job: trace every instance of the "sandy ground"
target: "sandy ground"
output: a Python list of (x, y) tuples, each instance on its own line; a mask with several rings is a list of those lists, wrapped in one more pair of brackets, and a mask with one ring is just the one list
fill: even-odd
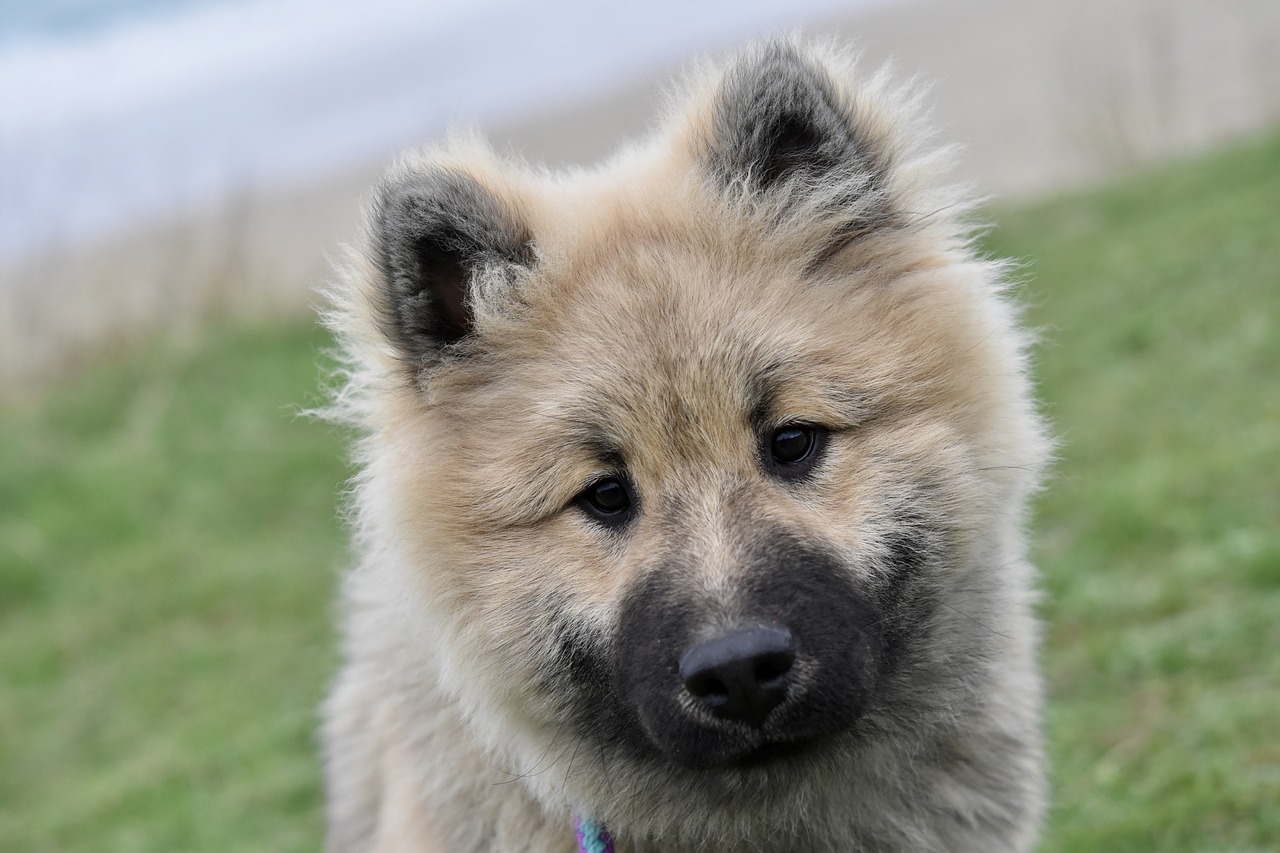
[[(927, 81), (941, 141), (965, 146), (955, 176), (999, 197), (1018, 198), (1085, 185), (1115, 174), (1211, 146), (1280, 123), (1280, 3), (1271, 0), (915, 0), (805, 26), (805, 33), (833, 36), (860, 46), (867, 69), (891, 60), (900, 75)], [(163, 225), (76, 250), (50, 249), (0, 272), (0, 395), (24, 394), (158, 330), (185, 337), (213, 317), (297, 313), (316, 301), (315, 287), (327, 277), (331, 259), (355, 232), (359, 200), (384, 164), (373, 163), (304, 188), (245, 194)], [(509, 147), (534, 161), (555, 165), (592, 162), (651, 125), (662, 88), (680, 68), (657, 68), (624, 88), (483, 129), (499, 148)]]

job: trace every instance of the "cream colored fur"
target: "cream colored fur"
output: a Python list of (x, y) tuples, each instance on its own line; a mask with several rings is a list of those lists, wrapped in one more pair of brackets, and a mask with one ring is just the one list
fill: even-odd
[[(352, 522), (357, 564), (344, 582), (344, 666), (324, 711), (331, 851), (572, 851), (571, 812), (579, 807), (605, 821), (626, 851), (850, 850), (1011, 852), (1031, 849), (1044, 803), (1032, 579), (1020, 530), (1048, 448), (1027, 379), (1026, 346), (998, 264), (972, 249), (966, 194), (939, 182), (947, 158), (929, 147), (911, 95), (879, 75), (866, 79), (839, 51), (809, 44), (802, 53), (830, 78), (842, 112), (884, 168), (882, 184), (845, 197), (820, 182), (774, 194), (713, 183), (698, 160), (711, 138), (724, 67), (700, 69), (653, 136), (595, 169), (551, 174), (494, 155), (479, 139), (461, 134), (395, 164), (388, 181), (440, 168), (471, 176), (529, 230), (536, 260), (529, 268), (495, 265), (475, 271), (470, 293), (474, 338), (436, 358), (409, 360), (384, 329), (374, 231), (346, 260), (331, 316), (348, 364), (333, 412), (360, 431)], [(883, 739), (835, 746), (806, 773), (771, 784), (739, 779), (740, 798), (704, 793), (690, 771), (636, 766), (579, 738), (539, 670), (554, 651), (542, 621), (549, 600), (604, 636), (614, 631), (625, 590), (672, 544), (698, 557), (691, 595), (733, 589), (744, 540), (773, 522), (808, 528), (856, 566), (870, 566), (877, 532), (907, 508), (934, 522), (950, 556), (935, 580), (941, 606), (925, 660), (900, 688), (911, 701), (910, 721), (885, 720)], [(791, 416), (837, 429), (824, 474), (800, 500), (763, 480), (742, 434), (744, 413), (734, 390), (763, 364), (779, 365), (787, 380), (779, 404)], [(573, 507), (574, 496), (601, 471), (600, 462), (564, 442), (576, 419), (603, 408), (625, 442), (646, 511), (624, 541), (600, 534)], [(861, 216), (876, 226), (834, 249), (830, 236)], [(679, 516), (664, 514), (667, 497), (681, 505)]]

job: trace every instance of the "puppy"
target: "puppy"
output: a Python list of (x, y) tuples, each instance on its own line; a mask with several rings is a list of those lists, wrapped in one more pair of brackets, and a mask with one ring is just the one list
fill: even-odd
[(334, 412), (359, 430), (353, 524), (358, 563), (344, 583), (345, 662), (324, 711), (330, 851), (574, 851), (574, 822), (606, 828), (617, 851), (968, 851), (1029, 851), (1044, 807), (1037, 631), (1022, 522), (1049, 446), (1027, 380), (1026, 346), (998, 264), (973, 250), (963, 194), (939, 187), (940, 156), (924, 151), (909, 97), (879, 77), (860, 82), (849, 60), (832, 49), (775, 39), (694, 75), (654, 136), (595, 169), (551, 175), (495, 156), (478, 140), (458, 137), (395, 164), (371, 197), (363, 242), (347, 261), (331, 317), (347, 361)]

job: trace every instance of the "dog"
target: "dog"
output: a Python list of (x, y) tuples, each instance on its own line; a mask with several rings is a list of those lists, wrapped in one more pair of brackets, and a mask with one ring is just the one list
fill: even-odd
[(343, 664), (323, 711), (329, 851), (573, 851), (577, 820), (584, 850), (679, 851), (1029, 851), (1046, 803), (1033, 577), (1022, 527), (1051, 445), (1034, 402), (1024, 333), (1006, 282), (1008, 267), (974, 249), (970, 197), (941, 180), (948, 154), (930, 149), (914, 91), (878, 74), (865, 79), (838, 48), (780, 38), (694, 72), (651, 137), (597, 168), (556, 174), (533, 170), (463, 133), (396, 163), (371, 195), (362, 240), (343, 264), (330, 314), (345, 365), (332, 410), (359, 431), (351, 513), (356, 564), (343, 583)]

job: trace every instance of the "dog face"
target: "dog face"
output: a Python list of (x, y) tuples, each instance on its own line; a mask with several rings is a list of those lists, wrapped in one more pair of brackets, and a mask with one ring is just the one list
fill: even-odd
[(847, 802), (852, 788), (874, 788), (887, 750), (911, 750), (976, 702), (985, 671), (1006, 656), (1019, 583), (1004, 569), (1044, 447), (1023, 379), (1021, 343), (994, 283), (999, 270), (973, 259), (947, 198), (928, 189), (886, 92), (848, 92), (826, 60), (777, 42), (702, 80), (659, 138), (599, 171), (553, 180), (501, 163), (469, 142), (399, 165), (374, 199), (348, 346), (363, 353), (367, 439), (360, 523), (405, 567), (442, 681), (482, 742), (552, 808), (578, 804), (623, 830), (691, 838), (822, 819), (823, 803)]

